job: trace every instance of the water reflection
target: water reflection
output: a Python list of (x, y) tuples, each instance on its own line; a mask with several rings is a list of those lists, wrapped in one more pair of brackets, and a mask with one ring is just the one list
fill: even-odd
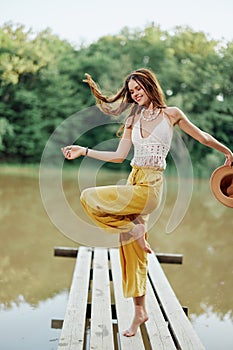
[(53, 245), (66, 244), (77, 246), (58, 232), (50, 222), (45, 212), (41, 202), (37, 178), (22, 176), (1, 175), (0, 178), (0, 209), (1, 217), (0, 222), (1, 248), (0, 271), (0, 302), (6, 308), (11, 306), (13, 302), (19, 305), (18, 295), (23, 295), (25, 301), (32, 305), (37, 305), (39, 301), (52, 297), (57, 293), (66, 288), (70, 281), (70, 274), (66, 272), (71, 270), (73, 265), (73, 261), (66, 259), (62, 260), (53, 258)]
[[(56, 313), (56, 317), (60, 317), (62, 320), (65, 309), (65, 305), (67, 302), (67, 293), (63, 292), (51, 298), (39, 302), (36, 307), (33, 306), (25, 302), (22, 296), (20, 298), (20, 303), (11, 303), (11, 308), (4, 312), (0, 312), (1, 328), (1, 333), (0, 348), (3, 350), (16, 350), (20, 349), (27, 350), (53, 350), (57, 349), (60, 334), (60, 330), (50, 329), (50, 321), (54, 316), (55, 311)], [(13, 337), (8, 335), (13, 335)]]
[[(62, 235), (51, 223), (42, 205), (39, 190), (37, 174), (12, 175), (2, 171), (0, 178), (0, 231), (1, 247), (0, 270), (0, 322), (7, 334), (6, 327), (17, 329), (20, 322), (24, 323), (24, 318), (19, 319), (15, 316), (23, 313), (27, 314), (27, 321), (24, 326), (25, 332), (21, 328), (21, 336), (17, 333), (17, 343), (8, 342), (8, 347), (3, 346), (4, 336), (0, 341), (0, 348), (6, 350), (16, 350), (21, 342), (24, 349), (31, 348), (26, 345), (30, 320), (37, 312), (37, 316), (40, 338), (47, 339), (42, 347), (33, 345), (33, 350), (49, 350), (57, 347), (49, 340), (58, 338), (58, 334), (48, 335), (45, 330), (45, 319), (39, 316), (47, 302), (52, 303), (54, 310), (47, 314), (46, 329), (50, 329), (50, 317), (59, 318), (58, 311), (59, 307), (56, 298), (69, 288), (71, 280), (74, 262), (72, 259), (53, 257), (53, 247), (58, 245), (75, 246), (78, 245)], [(174, 232), (169, 235), (165, 233), (166, 224), (172, 210), (176, 196), (176, 179), (169, 176), (167, 180), (168, 192), (164, 210), (157, 223), (150, 231), (150, 241), (154, 250), (161, 252), (184, 253), (184, 263), (180, 266), (164, 266), (165, 271), (181, 303), (189, 307), (189, 313), (195, 327), (205, 343), (207, 349), (214, 349), (218, 345), (221, 349), (227, 336), (227, 340), (225, 350), (233, 348), (232, 329), (233, 310), (232, 251), (233, 236), (232, 231), (232, 209), (222, 206), (211, 194), (207, 180), (196, 180), (194, 184), (194, 191), (189, 209), (182, 223)], [(76, 180), (69, 172), (64, 181), (64, 187), (68, 201), (76, 210), (80, 210), (77, 194), (73, 189), (77, 187)], [(97, 178), (98, 184), (117, 183), (124, 174), (104, 172)], [(66, 296), (61, 301), (63, 311), (65, 307)], [(209, 335), (218, 334), (219, 344), (215, 338)], [(10, 314), (14, 315), (11, 319), (11, 323), (6, 321)]]
[(166, 216), (165, 212), (158, 228), (154, 228), (151, 237), (154, 247), (162, 251), (171, 252), (180, 252), (184, 254), (184, 263), (182, 267), (174, 266), (165, 267), (167, 273), (181, 301), (185, 304), (190, 306), (190, 311), (196, 315), (205, 314), (205, 308), (210, 308), (221, 320), (227, 312), (232, 317), (233, 298), (232, 289), (233, 284), (232, 277), (232, 245), (233, 241), (232, 230), (232, 210), (222, 205), (215, 200), (209, 190), (208, 181), (200, 180), (195, 183), (193, 196), (189, 210), (180, 227), (172, 235), (164, 235), (163, 227), (165, 226)]

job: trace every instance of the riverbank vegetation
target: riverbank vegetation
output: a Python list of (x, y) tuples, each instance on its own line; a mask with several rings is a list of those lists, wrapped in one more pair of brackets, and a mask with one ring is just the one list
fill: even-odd
[[(85, 72), (90, 73), (106, 93), (113, 93), (121, 86), (123, 78), (131, 71), (140, 67), (148, 67), (155, 71), (165, 93), (168, 105), (175, 105), (182, 109), (196, 125), (215, 136), (218, 140), (230, 147), (233, 130), (233, 73), (233, 42), (215, 41), (202, 32), (196, 32), (189, 28), (177, 27), (170, 33), (153, 24), (141, 29), (123, 28), (118, 34), (101, 37), (98, 41), (77, 47), (64, 40), (62, 40), (47, 29), (37, 34), (21, 25), (9, 23), (0, 27), (0, 159), (1, 163), (39, 164), (46, 142), (57, 127), (70, 116), (80, 111), (84, 111), (96, 103), (88, 87), (83, 81)], [(115, 133), (119, 127), (118, 123), (114, 124), (110, 117), (98, 114), (97, 118), (105, 118), (105, 124), (83, 133), (81, 128), (90, 122), (91, 114), (81, 112), (79, 121), (69, 132), (80, 135), (81, 144), (93, 147), (115, 137)], [(223, 163), (224, 159), (220, 153), (202, 146), (186, 135), (181, 134), (186, 146), (189, 150), (194, 167), (200, 171), (206, 166), (215, 167)]]

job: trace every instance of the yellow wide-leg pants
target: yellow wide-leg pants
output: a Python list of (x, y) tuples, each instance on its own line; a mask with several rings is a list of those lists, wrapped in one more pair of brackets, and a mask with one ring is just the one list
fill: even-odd
[(137, 223), (142, 223), (147, 224), (149, 216), (159, 205), (161, 199), (163, 178), (163, 169), (157, 168), (150, 168), (133, 166), (131, 173), (129, 175), (126, 185), (122, 185), (102, 186), (85, 189), (81, 194), (80, 200), (85, 211), (98, 226), (110, 233), (116, 233), (120, 234), (120, 257), (122, 272), (122, 280), (123, 292), (125, 297), (136, 297), (145, 295), (146, 291), (147, 267), (147, 254), (132, 237), (129, 233)]

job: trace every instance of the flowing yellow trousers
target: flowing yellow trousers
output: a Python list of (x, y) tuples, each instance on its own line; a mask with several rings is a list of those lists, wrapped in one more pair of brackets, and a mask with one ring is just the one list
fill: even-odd
[(163, 177), (163, 169), (157, 168), (150, 168), (133, 166), (126, 185), (122, 185), (102, 186), (85, 189), (81, 194), (80, 200), (86, 212), (95, 223), (109, 233), (120, 234), (120, 258), (122, 273), (122, 281), (123, 293), (125, 297), (136, 297), (145, 295), (146, 291), (147, 269), (147, 254), (131, 236), (130, 231), (139, 223), (147, 224), (149, 216), (159, 205), (161, 200)]

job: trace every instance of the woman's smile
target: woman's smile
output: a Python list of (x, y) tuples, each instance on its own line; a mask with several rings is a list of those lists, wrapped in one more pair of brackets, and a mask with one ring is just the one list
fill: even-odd
[(128, 86), (132, 99), (141, 106), (145, 105), (145, 106), (149, 105), (149, 99), (143, 88), (133, 79), (131, 79), (128, 84)]

